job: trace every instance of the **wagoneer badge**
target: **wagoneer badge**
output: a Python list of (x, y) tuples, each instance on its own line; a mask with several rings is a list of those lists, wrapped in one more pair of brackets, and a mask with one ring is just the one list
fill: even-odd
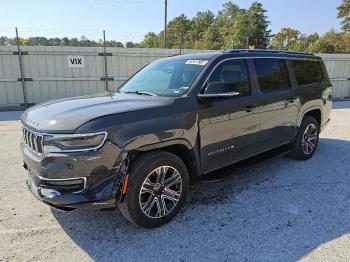
[(32, 126), (36, 127), (39, 126), (39, 122), (37, 122), (31, 119), (27, 119), (27, 123), (31, 125)]

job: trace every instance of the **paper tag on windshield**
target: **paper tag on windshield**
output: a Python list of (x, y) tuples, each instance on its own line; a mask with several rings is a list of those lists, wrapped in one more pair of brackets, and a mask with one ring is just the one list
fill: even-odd
[(189, 60), (185, 63), (191, 65), (198, 65), (205, 66), (208, 62), (208, 60)]

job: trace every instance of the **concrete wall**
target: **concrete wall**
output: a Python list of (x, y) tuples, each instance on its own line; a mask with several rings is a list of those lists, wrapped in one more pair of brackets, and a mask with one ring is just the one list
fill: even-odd
[[(22, 65), (25, 81), (21, 83), (21, 75), (19, 58), (16, 52), (18, 47), (0, 47), (0, 108), (6, 108), (17, 107), (25, 102), (28, 103), (37, 103), (53, 99), (89, 94), (106, 91), (105, 72), (105, 59), (102, 48), (88, 47), (21, 47), (22, 54)], [(142, 67), (155, 60), (164, 57), (179, 54), (180, 50), (176, 49), (143, 49), (107, 48), (106, 52), (107, 68), (108, 86), (107, 90), (114, 90), (129, 77)], [(334, 97), (340, 99), (348, 98), (350, 95), (350, 55), (342, 55), (320, 54), (324, 59), (334, 87)], [(70, 67), (67, 59), (75, 56), (84, 57), (84, 67)], [(182, 53), (186, 53), (203, 52), (197, 50), (182, 50)], [(24, 102), (24, 94), (26, 98)]]

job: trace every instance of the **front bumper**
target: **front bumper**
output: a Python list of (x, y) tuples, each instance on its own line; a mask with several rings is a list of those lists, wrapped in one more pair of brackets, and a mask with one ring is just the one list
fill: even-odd
[(107, 208), (114, 207), (116, 203), (115, 198), (118, 188), (118, 181), (119, 177), (118, 172), (120, 166), (124, 160), (120, 149), (113, 143), (106, 141), (103, 147), (96, 151), (80, 152), (56, 154), (52, 154), (43, 157), (39, 156), (33, 152), (23, 143), (21, 143), (24, 165), (28, 172), (28, 179), (27, 184), (30, 190), (37, 198), (45, 203), (57, 208), (65, 210), (84, 207)]

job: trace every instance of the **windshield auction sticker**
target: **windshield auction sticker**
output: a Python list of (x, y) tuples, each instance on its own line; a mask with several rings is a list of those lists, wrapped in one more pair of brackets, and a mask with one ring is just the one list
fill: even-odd
[(189, 60), (185, 63), (191, 65), (198, 65), (205, 66), (208, 62), (208, 60)]

